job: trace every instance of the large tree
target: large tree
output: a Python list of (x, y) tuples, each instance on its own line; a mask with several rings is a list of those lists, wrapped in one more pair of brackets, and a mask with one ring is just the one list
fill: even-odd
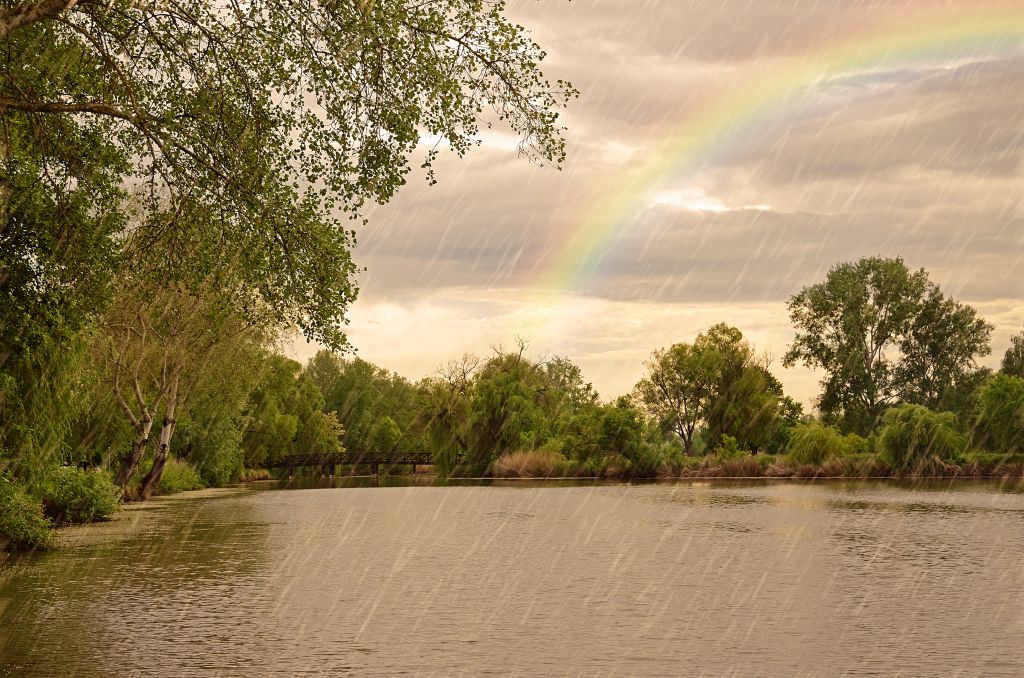
[(780, 383), (768, 374), (765, 363), (757, 357), (738, 329), (720, 323), (699, 334), (693, 344), (679, 343), (665, 349), (656, 350), (646, 365), (648, 370), (635, 389), (638, 400), (655, 420), (682, 440), (686, 454), (692, 453), (696, 432), (704, 425), (714, 444), (724, 435), (733, 435), (746, 447), (768, 445), (773, 436), (773, 427), (786, 408), (795, 404), (782, 396)]
[(826, 371), (818, 404), (824, 414), (840, 418), (845, 429), (864, 433), (874, 430), (886, 408), (904, 401), (936, 407), (950, 391), (973, 372), (976, 358), (987, 354), (991, 326), (978, 318), (974, 309), (944, 297), (939, 287), (930, 281), (925, 270), (910, 271), (900, 258), (867, 257), (856, 262), (839, 264), (830, 270), (825, 281), (805, 288), (789, 299), (789, 313), (798, 334), (783, 360), (788, 367), (798, 362)]
[[(569, 83), (546, 81), (538, 66), (545, 55), (523, 28), (506, 19), (504, 2), (442, 0), (438, 2), (354, 0), (327, 3), (304, 0), (259, 0), (244, 3), (168, 0), (117, 3), (94, 0), (31, 0), (0, 5), (0, 122), (9, 134), (0, 144), (5, 165), (0, 188), (4, 217), (21, 197), (17, 176), (48, 164), (54, 176), (73, 175), (79, 158), (91, 159), (98, 148), (111, 157), (102, 167), (132, 198), (98, 207), (105, 212), (140, 216), (128, 242), (145, 249), (154, 239), (187, 244), (187, 257), (168, 248), (165, 276), (205, 282), (214, 269), (225, 264), (241, 275), (238, 307), (269, 306), (280, 321), (298, 324), (307, 336), (337, 347), (344, 343), (344, 313), (356, 294), (349, 252), (355, 238), (345, 219), (357, 217), (365, 201), (387, 201), (405, 180), (418, 147), (428, 174), (438, 145), (421, 145), (425, 136), (445, 141), (460, 155), (472, 146), (481, 127), (500, 121), (521, 136), (520, 151), (537, 161), (559, 163), (565, 153), (555, 110), (576, 93)], [(54, 182), (58, 202), (78, 190), (76, 182)], [(37, 249), (46, 257), (54, 246), (44, 241)], [(79, 247), (105, 249), (110, 244), (86, 242)]]

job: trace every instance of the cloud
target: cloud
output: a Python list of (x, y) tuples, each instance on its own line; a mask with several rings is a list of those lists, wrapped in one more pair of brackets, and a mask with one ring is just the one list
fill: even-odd
[[(727, 103), (752, 84), (798, 67), (832, 45), (928, 17), (940, 23), (977, 5), (967, 2), (852, 0), (786, 2), (601, 0), (586, 3), (514, 1), (509, 9), (548, 51), (547, 74), (574, 81), (584, 93), (565, 115), (570, 157), (562, 171), (533, 166), (516, 156), (514, 138), (497, 130), (462, 159), (442, 153), (434, 187), (415, 177), (390, 204), (371, 211), (369, 225), (359, 230), (362, 293), (352, 312), (351, 337), (364, 356), (415, 378), (431, 372), (439, 362), (523, 334), (534, 336), (537, 350), (568, 354), (609, 396), (629, 389), (651, 348), (691, 336), (716, 321), (733, 322), (762, 346), (780, 355), (790, 333), (784, 300), (804, 286), (819, 281), (835, 263), (869, 255), (903, 256), (911, 267), (923, 267), (954, 298), (972, 300), (987, 318), (1019, 328), (1024, 300), (1024, 182), (1024, 53), (988, 52), (841, 73), (802, 95), (750, 118), (752, 124), (698, 159), (666, 157), (667, 140), (694, 127), (701, 116), (735, 112)], [(573, 237), (604, 249), (592, 275), (573, 280), (560, 301), (549, 301), (537, 282), (574, 255), (562, 249)], [(608, 200), (627, 209), (610, 238), (590, 231), (605, 216), (594, 211)], [(806, 400), (816, 391), (814, 374), (793, 369), (779, 376)], [(632, 185), (652, 164), (661, 169), (656, 185)], [(992, 345), (998, 355), (1010, 332), (999, 329)]]

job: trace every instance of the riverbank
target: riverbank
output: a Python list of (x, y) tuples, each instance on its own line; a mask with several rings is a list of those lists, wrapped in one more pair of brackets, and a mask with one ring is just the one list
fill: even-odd
[(88, 547), (130, 537), (156, 528), (160, 523), (164, 511), (183, 501), (187, 501), (226, 497), (248, 491), (243, 485), (220, 488), (208, 488), (156, 496), (145, 502), (126, 502), (107, 520), (75, 524), (58, 525), (51, 528), (52, 540), (46, 549), (30, 550), (26, 553), (6, 550), (0, 542), (0, 566), (13, 561), (37, 551), (61, 550), (69, 548)]
[(803, 464), (795, 462), (785, 455), (751, 454), (720, 456), (681, 457), (660, 464), (653, 472), (618, 456), (582, 461), (569, 460), (560, 455), (536, 451), (510, 453), (492, 463), (490, 476), (497, 478), (546, 478), (563, 477), (620, 479), (753, 478), (769, 478), (908, 479), (925, 478), (1024, 479), (1024, 455), (1006, 455), (979, 453), (967, 455), (957, 463), (929, 459), (910, 470), (896, 468), (880, 455), (872, 453), (853, 454), (831, 458), (819, 464)]

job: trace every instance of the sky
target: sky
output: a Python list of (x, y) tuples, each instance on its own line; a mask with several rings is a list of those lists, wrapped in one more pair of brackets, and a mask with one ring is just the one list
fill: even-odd
[[(975, 18), (1021, 17), (1015, 2), (834, 0), (693, 0), (515, 0), (507, 10), (549, 53), (543, 67), (548, 77), (569, 79), (583, 92), (562, 116), (570, 156), (560, 171), (517, 158), (515, 136), (496, 128), (465, 159), (442, 154), (434, 187), (414, 176), (390, 204), (373, 209), (359, 233), (360, 296), (350, 311), (349, 337), (358, 355), (414, 380), (434, 373), (442, 363), (467, 353), (485, 355), (524, 336), (534, 358), (563, 354), (577, 363), (605, 399), (631, 391), (653, 349), (693, 338), (718, 321), (734, 325), (766, 356), (791, 396), (812, 404), (821, 375), (803, 367), (783, 368), (780, 360), (793, 336), (785, 301), (804, 286), (820, 282), (834, 264), (872, 255), (901, 256), (911, 268), (924, 267), (948, 295), (973, 305), (994, 326), (992, 354), (981, 362), (996, 367), (1024, 316), (1024, 43), (982, 40), (962, 48), (935, 43), (927, 49), (843, 68), (823, 68), (838, 50), (865, 55), (882, 37), (896, 42), (934, 25), (955, 36)], [(756, 93), (801, 72), (813, 75), (768, 104)], [(298, 341), (290, 352), (305, 360), (319, 347)]]

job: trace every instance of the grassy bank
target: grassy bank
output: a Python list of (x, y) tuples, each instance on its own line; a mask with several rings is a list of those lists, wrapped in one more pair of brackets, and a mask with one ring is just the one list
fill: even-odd
[(501, 456), (492, 464), (490, 475), (499, 478), (535, 478), (578, 477), (620, 479), (661, 478), (840, 478), (857, 479), (880, 478), (959, 477), (970, 478), (1024, 478), (1024, 454), (967, 453), (955, 463), (934, 458), (926, 458), (912, 468), (900, 468), (887, 461), (884, 455), (867, 452), (830, 457), (817, 463), (808, 463), (788, 455), (752, 454), (714, 454), (692, 457), (684, 457), (663, 461), (653, 472), (618, 455), (593, 458), (584, 461), (570, 460), (559, 454), (541, 451), (518, 451)]

